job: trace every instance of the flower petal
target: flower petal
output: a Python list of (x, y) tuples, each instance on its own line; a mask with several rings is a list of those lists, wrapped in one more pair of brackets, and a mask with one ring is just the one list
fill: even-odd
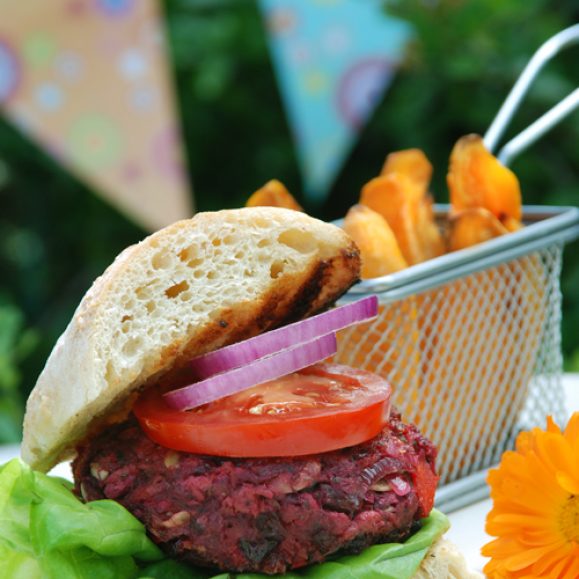
[(579, 495), (579, 480), (574, 479), (569, 475), (565, 472), (561, 471), (556, 472), (556, 478), (558, 483), (564, 490), (573, 495)]
[(502, 558), (510, 556), (519, 552), (521, 548), (518, 542), (510, 538), (501, 537), (486, 544), (482, 547), (481, 552), (483, 556), (492, 558), (497, 557)]
[(572, 552), (569, 556), (572, 562), (567, 572), (570, 577), (579, 577), (579, 546), (576, 544)]
[(505, 562), (505, 568), (510, 571), (518, 571), (526, 568), (534, 564), (542, 557), (551, 551), (549, 546), (543, 546), (532, 549), (525, 549), (516, 554), (509, 557)]
[(548, 524), (544, 517), (539, 517), (537, 516), (505, 513), (495, 516), (493, 520), (495, 524), (501, 524), (507, 526), (515, 526), (516, 529), (520, 529), (528, 526), (540, 529), (544, 527)]
[(539, 559), (532, 567), (532, 573), (537, 576), (542, 576), (551, 577), (552, 569), (554, 566), (567, 557), (566, 549), (563, 547), (557, 547), (559, 548), (554, 548)]
[(549, 545), (554, 548), (564, 542), (564, 537), (563, 539), (556, 524), (553, 520), (547, 527), (540, 529), (520, 529), (517, 537), (522, 545), (530, 547), (544, 545)]
[(543, 461), (548, 465), (549, 470), (552, 474), (560, 470), (570, 473), (579, 480), (579, 467), (571, 446), (565, 438), (561, 436), (550, 435), (540, 439), (539, 445)]
[(575, 576), (572, 575), (567, 575), (566, 569), (570, 564), (572, 562), (569, 557), (563, 557), (550, 571), (548, 575), (549, 579), (570, 579)]
[(546, 431), (552, 433), (558, 434), (560, 435), (561, 434), (561, 430), (558, 425), (554, 422), (554, 420), (550, 414), (547, 418), (547, 422)]
[(568, 440), (572, 445), (576, 445), (579, 441), (579, 412), (575, 412), (571, 417), (565, 429), (564, 435), (566, 440)]

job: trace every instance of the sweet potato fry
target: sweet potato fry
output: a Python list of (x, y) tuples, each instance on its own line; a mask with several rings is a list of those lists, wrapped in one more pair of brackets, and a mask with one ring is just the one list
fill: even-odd
[(500, 221), (509, 232), (514, 232), (519, 230), (523, 228), (523, 224), (517, 219), (510, 217), (506, 218)]
[(400, 173), (409, 177), (422, 192), (426, 193), (428, 189), (432, 175), (432, 165), (424, 153), (420, 149), (412, 148), (391, 153), (387, 156), (380, 175), (387, 175), (393, 173)]
[(371, 180), (363, 187), (360, 199), (360, 203), (369, 207), (384, 217), (393, 231), (405, 260), (411, 265), (425, 261), (416, 229), (418, 206), (422, 195), (407, 176), (399, 173), (392, 173)]
[(360, 249), (362, 261), (361, 277), (365, 279), (378, 277), (399, 271), (408, 266), (401, 252), (395, 236), (385, 219), (379, 214), (366, 206), (358, 204), (350, 208), (344, 220), (344, 229), (354, 240)]
[(436, 222), (434, 213), (432, 197), (427, 193), (420, 200), (417, 213), (417, 234), (419, 238), (423, 256), (425, 260), (431, 259), (444, 254), (446, 250), (444, 239)]
[(450, 200), (453, 211), (478, 207), (485, 208), (491, 212), (500, 220), (511, 218), (520, 221), (522, 214), (521, 192), (518, 180), (514, 173), (500, 163), (486, 148), (481, 137), (477, 135), (472, 134), (461, 138), (454, 147), (450, 159), (450, 166), (447, 179), (450, 195)]
[(267, 206), (280, 207), (300, 211), (304, 211), (301, 207), (283, 184), (279, 181), (274, 179), (269, 181), (261, 188), (254, 192), (246, 202), (246, 207)]
[(466, 248), (508, 233), (508, 229), (487, 209), (476, 207), (478, 208), (465, 209), (451, 216), (449, 220), (449, 229), (448, 246), (450, 251), (454, 251)]
[(444, 244), (433, 215), (431, 198), (405, 174), (392, 172), (371, 180), (363, 187), (360, 202), (382, 215), (387, 221), (395, 235), (405, 260), (411, 265), (419, 263), (442, 254), (444, 250)]

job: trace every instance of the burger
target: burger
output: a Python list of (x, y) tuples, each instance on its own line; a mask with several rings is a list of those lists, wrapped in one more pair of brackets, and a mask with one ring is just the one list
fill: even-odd
[[(371, 316), (372, 299), (332, 309), (333, 303), (359, 279), (360, 259), (356, 246), (341, 229), (292, 210), (260, 207), (200, 214), (167, 227), (124, 251), (88, 291), (52, 352), (27, 403), (21, 462), (5, 465), (0, 473), (0, 558), (20, 571), (3, 577), (254, 577), (285, 574), (289, 577), (470, 577), (459, 554), (442, 537), (449, 521), (432, 508), (437, 478), (435, 446), (390, 407), (390, 385), (377, 375), (324, 361), (334, 350), (336, 329)], [(43, 474), (61, 461), (72, 460), (74, 488)]]

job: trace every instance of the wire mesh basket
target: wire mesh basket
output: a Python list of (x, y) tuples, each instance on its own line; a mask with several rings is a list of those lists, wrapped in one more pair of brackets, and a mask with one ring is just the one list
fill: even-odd
[[(406, 421), (414, 422), (441, 450), (437, 463), (441, 479), (436, 504), (449, 512), (486, 494), (485, 469), (497, 463), (503, 452), (512, 447), (519, 431), (544, 424), (549, 413), (562, 424), (566, 418), (562, 387), (561, 323), (561, 293), (559, 284), (564, 244), (579, 236), (579, 210), (575, 208), (524, 207), (525, 229), (409, 268), (394, 274), (361, 282), (344, 299), (358, 299), (362, 293), (379, 295), (380, 313), (376, 321), (340, 332), (336, 361), (374, 371), (389, 378), (395, 389), (393, 402)], [(549, 40), (530, 61), (484, 138), (488, 148), (492, 151), (528, 87), (546, 61), (563, 48), (579, 40), (579, 26), (574, 26)], [(568, 114), (579, 104), (579, 88), (509, 143), (497, 155), (505, 164)], [(449, 207), (436, 206), (438, 220), (444, 221)]]
[(449, 485), (446, 492), (439, 492), (439, 499), (456, 501), (457, 493), (467, 502), (466, 489), (484, 486), (484, 477), (453, 487), (449, 484), (466, 478), (496, 463), (504, 450), (511, 448), (519, 430), (543, 424), (548, 413), (563, 423), (565, 410), (561, 383), (562, 365), (560, 332), (561, 310), (560, 274), (564, 243), (579, 236), (579, 210), (572, 208), (547, 209), (526, 208), (526, 229), (459, 253), (448, 255), (392, 276), (361, 282), (346, 299), (355, 299), (366, 293), (376, 293), (380, 299), (380, 313), (375, 321), (343, 331), (339, 336), (339, 347), (336, 361), (374, 371), (389, 378), (395, 389), (393, 402), (406, 420), (413, 422), (442, 449), (437, 462), (442, 485)]

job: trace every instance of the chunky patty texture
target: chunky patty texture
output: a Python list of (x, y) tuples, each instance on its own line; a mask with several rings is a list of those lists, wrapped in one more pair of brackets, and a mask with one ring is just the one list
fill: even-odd
[(151, 537), (169, 556), (195, 565), (223, 570), (276, 574), (322, 561), (335, 554), (357, 553), (372, 544), (405, 540), (415, 529), (423, 513), (414, 485), (417, 469), (426, 465), (434, 472), (435, 448), (413, 426), (403, 424), (398, 414), (393, 414), (387, 426), (378, 437), (354, 447), (318, 455), (290, 458), (262, 458), (234, 459), (190, 454), (169, 450), (149, 440), (133, 420), (103, 434), (81, 450), (73, 466), (77, 491), (87, 501), (105, 498), (117, 500), (145, 524)]

